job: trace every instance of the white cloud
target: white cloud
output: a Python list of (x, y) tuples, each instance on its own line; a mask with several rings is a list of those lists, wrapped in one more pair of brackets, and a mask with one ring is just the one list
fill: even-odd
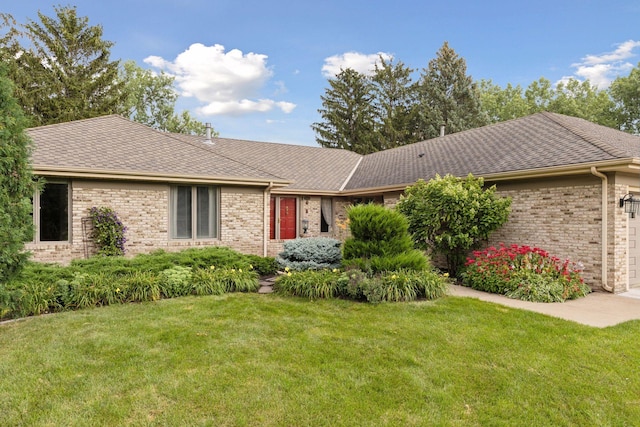
[[(613, 80), (618, 76), (625, 75), (632, 69), (634, 65), (626, 60), (635, 57), (633, 50), (640, 47), (640, 41), (629, 40), (618, 45), (614, 51), (596, 55), (590, 54), (582, 58), (581, 62), (571, 64), (576, 70), (573, 77), (583, 80), (588, 80), (594, 85), (601, 89), (608, 87)], [(572, 77), (564, 76), (560, 81), (565, 81)]]
[(322, 70), (323, 75), (328, 78), (331, 78), (335, 76), (345, 69), (350, 68), (361, 73), (369, 75), (373, 73), (375, 64), (380, 61), (380, 57), (386, 60), (390, 60), (393, 58), (390, 54), (382, 52), (368, 55), (356, 52), (348, 52), (341, 55), (336, 55), (326, 58)]
[(143, 62), (175, 76), (177, 86), (184, 97), (194, 97), (206, 105), (199, 108), (200, 112), (207, 115), (229, 114), (234, 115), (256, 112), (266, 112), (278, 107), (287, 114), (295, 108), (295, 104), (265, 99), (255, 99), (273, 74), (272, 70), (267, 67), (267, 55), (252, 53), (245, 54), (236, 48), (226, 52), (224, 46), (217, 44), (209, 47), (196, 42), (176, 57), (174, 61), (169, 61), (157, 56), (148, 56)]
[(288, 102), (278, 102), (267, 99), (262, 99), (255, 101), (247, 99), (240, 100), (218, 101), (210, 102), (205, 106), (199, 108), (196, 110), (204, 115), (241, 115), (246, 113), (261, 112), (267, 112), (271, 111), (275, 108), (279, 108), (285, 113), (290, 113), (295, 109), (296, 105)]

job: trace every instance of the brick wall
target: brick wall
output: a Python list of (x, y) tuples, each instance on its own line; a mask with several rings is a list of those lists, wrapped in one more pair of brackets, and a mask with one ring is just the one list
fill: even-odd
[(25, 245), (33, 254), (32, 259), (36, 261), (66, 263), (73, 259), (81, 258), (95, 253), (95, 248), (87, 236), (89, 230), (83, 231), (83, 218), (87, 218), (89, 209), (94, 206), (105, 206), (114, 209), (127, 228), (126, 236), (127, 240), (125, 248), (128, 256), (160, 249), (171, 251), (200, 246), (227, 246), (242, 252), (263, 255), (263, 229), (264, 195), (260, 188), (222, 187), (220, 191), (220, 216), (219, 239), (193, 240), (169, 239), (169, 185), (164, 184), (111, 182), (74, 180), (71, 186), (72, 210), (71, 239), (69, 243), (32, 243)]

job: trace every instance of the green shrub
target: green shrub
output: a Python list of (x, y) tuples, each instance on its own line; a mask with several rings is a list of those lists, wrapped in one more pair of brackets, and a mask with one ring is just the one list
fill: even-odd
[(159, 275), (159, 283), (162, 297), (171, 298), (189, 295), (192, 291), (192, 277), (191, 268), (182, 266), (176, 266), (163, 270)]
[(366, 204), (353, 206), (348, 209), (348, 218), (351, 237), (344, 242), (343, 255), (345, 259), (369, 258), (375, 256), (393, 256), (413, 249), (413, 243), (408, 232), (408, 224), (406, 218), (399, 213), (383, 206), (370, 203)]
[(212, 276), (217, 282), (221, 283), (226, 292), (256, 292), (260, 286), (257, 273), (248, 269), (222, 268), (220, 269), (216, 269), (212, 272)]
[(304, 297), (311, 299), (340, 297), (341, 291), (341, 285), (339, 281), (341, 273), (337, 270), (307, 270), (301, 271), (288, 272), (278, 277), (274, 284), (274, 291), (288, 295)]
[(215, 268), (209, 268), (205, 269), (197, 269), (192, 272), (193, 288), (193, 292), (197, 295), (223, 295), (226, 291), (225, 284), (220, 281), (215, 271)]
[(117, 281), (118, 287), (115, 289), (123, 289), (127, 296), (127, 299), (131, 302), (136, 302), (155, 301), (161, 298), (160, 283), (159, 275), (151, 272), (138, 271), (133, 273), (121, 276)]
[(461, 276), (463, 285), (482, 291), (503, 294), (510, 297), (539, 302), (555, 302), (578, 298), (587, 295), (591, 289), (585, 284), (581, 276), (582, 266), (568, 260), (562, 261), (542, 249), (516, 245), (506, 246), (501, 244), (499, 248), (491, 247), (482, 251), (474, 251), (473, 258), (468, 259), (465, 269)]
[(277, 266), (274, 258), (241, 254), (225, 247), (192, 248), (181, 252), (171, 253), (159, 250), (132, 258), (96, 256), (85, 260), (74, 260), (67, 266), (30, 262), (25, 265), (20, 275), (13, 278), (10, 282), (0, 285), (0, 319), (58, 311), (78, 309), (126, 302), (149, 301), (192, 294), (202, 295), (219, 294), (226, 292), (253, 292), (259, 288), (258, 275), (276, 274)]
[(430, 265), (427, 257), (421, 250), (411, 250), (399, 254), (387, 256), (373, 256), (369, 258), (360, 258), (345, 260), (342, 265), (346, 268), (357, 268), (368, 273), (368, 274), (373, 275), (387, 271), (404, 270), (414, 270), (418, 271), (430, 269)]
[(115, 277), (107, 273), (99, 273), (95, 274), (83, 273), (76, 273), (71, 281), (61, 280), (57, 283), (58, 289), (67, 289), (63, 298), (63, 304), (65, 308), (78, 309), (107, 305), (123, 301), (125, 296), (124, 292), (120, 295), (120, 291), (116, 291), (118, 288)]
[(322, 237), (314, 237), (310, 238), (302, 238), (286, 241), (283, 246), (283, 251), (275, 258), (281, 268), (288, 268), (292, 270), (315, 270), (339, 268), (342, 257), (340, 246), (341, 242), (335, 239)]
[(445, 257), (450, 274), (457, 277), (458, 271), (463, 267), (466, 256), (471, 249), (477, 248), (480, 243), (488, 238), (491, 233), (507, 222), (510, 211), (511, 199), (497, 196), (495, 186), (485, 188), (483, 179), (470, 174), (465, 178), (460, 178), (449, 175), (442, 177), (438, 175), (429, 181), (419, 180), (407, 189), (395, 208), (409, 219), (409, 230), (418, 247), (430, 250)]
[(255, 272), (260, 276), (268, 276), (276, 274), (279, 266), (275, 258), (273, 257), (263, 257), (255, 255), (244, 255), (248, 263), (250, 268), (252, 267)]
[(448, 288), (448, 282), (447, 278), (433, 271), (419, 271), (401, 270), (399, 271), (390, 271), (373, 277), (360, 283), (361, 288), (360, 292), (369, 303), (384, 302), (412, 301), (421, 298), (432, 300), (446, 295)]

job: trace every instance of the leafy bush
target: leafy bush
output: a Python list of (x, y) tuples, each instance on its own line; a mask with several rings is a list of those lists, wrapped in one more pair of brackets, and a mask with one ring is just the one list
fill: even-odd
[(256, 292), (260, 286), (257, 273), (249, 269), (222, 268), (218, 269), (213, 269), (212, 276), (216, 281), (222, 284), (226, 292)]
[[(367, 280), (363, 280), (360, 284), (361, 289), (359, 293), (370, 303), (387, 302), (412, 301), (421, 298), (430, 300), (439, 298), (447, 294), (448, 286), (448, 278), (433, 271), (422, 271), (400, 270), (386, 272)], [(349, 276), (353, 276), (352, 272)]]
[(539, 302), (553, 302), (582, 297), (589, 293), (590, 289), (584, 282), (581, 276), (582, 266), (568, 260), (562, 261), (542, 249), (516, 245), (506, 246), (502, 243), (499, 248), (491, 247), (482, 251), (474, 251), (474, 257), (468, 259), (465, 269), (461, 276), (463, 285), (487, 292), (503, 294), (510, 297)]
[(91, 220), (93, 228), (91, 235), (98, 247), (98, 254), (106, 256), (117, 256), (124, 255), (125, 251), (124, 245), (126, 241), (124, 234), (127, 229), (119, 219), (116, 212), (112, 209), (107, 207), (92, 207), (89, 211), (89, 217)]
[(193, 285), (193, 293), (196, 295), (223, 295), (226, 291), (226, 285), (219, 280), (214, 268), (209, 268), (205, 269), (198, 269), (194, 270), (192, 275)]
[(276, 258), (277, 263), (283, 268), (288, 268), (292, 270), (314, 270), (339, 268), (342, 257), (340, 246), (341, 242), (335, 239), (323, 237), (315, 237), (311, 238), (301, 238), (284, 242), (283, 251)]
[(459, 270), (464, 266), (465, 258), (469, 251), (476, 247), (494, 231), (507, 222), (510, 211), (511, 199), (497, 197), (495, 186), (484, 188), (483, 178), (476, 178), (470, 174), (465, 178), (460, 178), (449, 175), (442, 177), (438, 175), (428, 182), (420, 180), (407, 189), (395, 208), (409, 219), (409, 230), (419, 248), (430, 249), (433, 253), (443, 255), (447, 261), (447, 268), (452, 275), (457, 277)]
[(433, 271), (418, 271), (404, 270), (387, 272), (371, 277), (361, 270), (352, 269), (342, 272), (335, 270), (313, 270), (294, 272), (289, 272), (277, 278), (273, 289), (284, 294), (306, 297), (311, 299), (343, 297), (358, 300), (365, 300), (372, 303), (383, 302), (413, 301), (419, 298), (434, 299), (444, 296), (448, 288), (448, 281), (446, 277), (440, 275)]
[(2, 319), (127, 302), (150, 301), (193, 294), (202, 295), (220, 294), (226, 292), (253, 292), (259, 288), (258, 274), (274, 274), (278, 268), (274, 258), (244, 255), (225, 247), (191, 248), (181, 252), (170, 253), (160, 250), (133, 258), (96, 256), (86, 260), (74, 260), (67, 266), (30, 262), (26, 264), (21, 274), (5, 284), (0, 284), (0, 318)]
[(345, 268), (357, 268), (366, 272), (371, 275), (387, 271), (404, 270), (402, 269), (419, 271), (429, 269), (430, 265), (427, 257), (421, 250), (410, 250), (400, 254), (385, 256), (374, 256), (367, 258), (358, 258), (345, 260), (343, 264)]
[(263, 257), (255, 255), (245, 255), (246, 260), (249, 264), (249, 268), (253, 268), (254, 271), (260, 276), (266, 276), (273, 275), (277, 272), (279, 265), (274, 257)]
[(192, 290), (192, 277), (191, 268), (182, 266), (175, 266), (170, 268), (169, 268), (162, 271), (159, 276), (159, 280), (161, 295), (166, 298), (172, 298), (191, 294)]
[(158, 275), (150, 272), (138, 271), (133, 273), (127, 274), (120, 277), (117, 282), (118, 287), (124, 289), (130, 302), (136, 302), (155, 301), (161, 298), (160, 283)]
[(313, 270), (297, 271), (293, 272), (289, 271), (277, 278), (274, 284), (274, 291), (288, 295), (305, 297), (310, 299), (325, 298), (332, 298), (340, 296), (341, 287), (338, 280), (341, 273), (336, 269), (332, 270)]

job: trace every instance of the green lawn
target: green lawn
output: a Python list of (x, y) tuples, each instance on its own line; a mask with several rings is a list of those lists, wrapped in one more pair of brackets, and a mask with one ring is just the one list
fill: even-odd
[(0, 324), (0, 425), (82, 425), (341, 426), (419, 425), (488, 426), (627, 426), (640, 424), (640, 344), (640, 320), (602, 330), (470, 299), (447, 297), (435, 302), (399, 303), (374, 305), (338, 300), (313, 301), (258, 294), (228, 294), (218, 297), (191, 297), (57, 314)]

